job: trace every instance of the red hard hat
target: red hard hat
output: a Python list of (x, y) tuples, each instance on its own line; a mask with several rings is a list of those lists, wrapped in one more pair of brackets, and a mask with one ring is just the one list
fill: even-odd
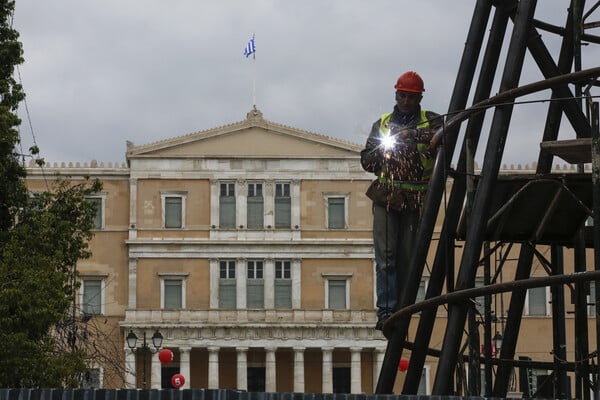
[(420, 93), (425, 91), (424, 84), (422, 79), (415, 71), (409, 71), (402, 74), (398, 79), (394, 88), (402, 91)]

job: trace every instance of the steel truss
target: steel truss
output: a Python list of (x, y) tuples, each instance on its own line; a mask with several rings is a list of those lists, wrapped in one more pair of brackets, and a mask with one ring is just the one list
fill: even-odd
[[(584, 0), (572, 0), (568, 6), (564, 26), (560, 27), (535, 19), (537, 0), (477, 0), (448, 110), (449, 118), (435, 136), (439, 144), (435, 168), (426, 197), (416, 242), (400, 296), (401, 309), (386, 322), (384, 331), (389, 332), (387, 348), (376, 389), (377, 394), (392, 393), (403, 349), (411, 349), (411, 355), (402, 394), (416, 394), (426, 356), (433, 355), (439, 358), (432, 390), (432, 395), (452, 395), (461, 391), (456, 366), (468, 361), (479, 376), (479, 365), (485, 365), (486, 396), (506, 397), (516, 367), (542, 367), (553, 371), (553, 393), (556, 398), (566, 398), (571, 391), (566, 372), (575, 372), (575, 398), (590, 398), (590, 375), (597, 382), (599, 363), (596, 349), (590, 353), (588, 326), (586, 288), (589, 282), (600, 279), (600, 171), (598, 135), (598, 103), (593, 101), (592, 90), (599, 85), (600, 68), (582, 69), (582, 41), (591, 47), (600, 43), (600, 37), (587, 33), (600, 24), (588, 21), (600, 3), (596, 3), (586, 9)], [(526, 177), (502, 179), (499, 172), (512, 113), (517, 98), (547, 89), (552, 89), (535, 175)], [(553, 350), (555, 362), (550, 363), (514, 358), (528, 288), (550, 285), (552, 300)], [(446, 206), (442, 228), (429, 278), (425, 301), (414, 305), (439, 211), (450, 173), (454, 179)], [(502, 321), (503, 343), (498, 359), (490, 355), (494, 314), (490, 307), (491, 296), (503, 292), (511, 293), (506, 316)], [(578, 362), (566, 361), (565, 284), (571, 288), (575, 309), (575, 355)], [(506, 261), (508, 251), (502, 252), (503, 246), (519, 249), (515, 275), (509, 282), (497, 282), (501, 267), (491, 276), (490, 259), (499, 252), (500, 266)], [(486, 111), (493, 111), (480, 176), (474, 174), (474, 155), (479, 143)], [(448, 317), (441, 349), (430, 349), (430, 342), (439, 305), (447, 306)], [(515, 226), (515, 217), (527, 213), (532, 203), (543, 198), (547, 202), (528, 232), (524, 233)], [(518, 86), (527, 50), (546, 79), (534, 83)], [(555, 154), (577, 165), (579, 174), (557, 176), (550, 171)], [(567, 147), (557, 140), (563, 113), (578, 136)], [(553, 59), (538, 30), (557, 35), (562, 39), (557, 62)], [(564, 246), (574, 247), (575, 274), (563, 274), (563, 251)], [(506, 46), (507, 50), (497, 96), (490, 97), (502, 51)], [(450, 168), (461, 125), (467, 121), (455, 171)], [(549, 277), (531, 278), (534, 256), (547, 269)], [(414, 344), (407, 341), (411, 315), (420, 311)], [(478, 323), (472, 299), (485, 295), (484, 312)], [(454, 264), (457, 240), (465, 241), (457, 271)], [(475, 288), (477, 268), (484, 267), (485, 287)], [(591, 267), (586, 266), (585, 247), (593, 247), (595, 256)], [(479, 355), (479, 322), (484, 328), (484, 356)], [(582, 221), (591, 215), (594, 221), (592, 232), (585, 232)], [(552, 249), (549, 261), (536, 248), (541, 243)], [(583, 162), (593, 164), (592, 174), (583, 173)], [(473, 106), (466, 108), (468, 99), (474, 82)], [(479, 396), (477, 384), (463, 392)], [(596, 335), (600, 335), (600, 318), (596, 316)], [(512, 26), (508, 43), (504, 43), (508, 27)], [(596, 302), (600, 301), (600, 288), (596, 286)], [(498, 201), (499, 186), (506, 188)], [(542, 7), (553, 7), (557, 4), (540, 3)]]

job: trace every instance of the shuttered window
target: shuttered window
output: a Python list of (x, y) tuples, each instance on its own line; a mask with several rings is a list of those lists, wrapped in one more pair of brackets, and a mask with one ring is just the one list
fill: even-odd
[(247, 228), (252, 229), (263, 229), (264, 225), (264, 208), (263, 187), (262, 183), (248, 183), (247, 210)]
[(219, 298), (219, 307), (226, 309), (236, 309), (236, 292), (235, 261), (231, 260), (220, 261)]
[(596, 290), (595, 285), (595, 281), (590, 281), (589, 284), (588, 308), (588, 315), (591, 316), (595, 316), (596, 314), (596, 295), (595, 297)]
[(540, 287), (538, 288), (534, 288), (528, 289), (528, 315), (533, 316), (547, 316), (547, 308), (546, 287)]
[(287, 260), (276, 260), (275, 262), (274, 303), (274, 308), (292, 308), (291, 275), (291, 262)]
[(264, 264), (263, 261), (247, 261), (247, 308), (264, 308), (264, 285), (263, 268)]
[(164, 224), (165, 228), (182, 228), (182, 208), (183, 198), (180, 196), (164, 196), (164, 210), (165, 214), (164, 218)]
[(220, 186), (219, 209), (219, 224), (220, 228), (235, 228), (236, 224), (236, 208), (235, 187), (235, 183), (221, 183)]
[(281, 229), (284, 228), (291, 228), (291, 208), (290, 185), (289, 183), (275, 183), (275, 228)]
[(183, 281), (180, 279), (166, 279), (163, 281), (164, 287), (164, 308), (169, 309), (178, 309), (182, 308), (182, 285)]
[(82, 311), (86, 314), (93, 315), (98, 315), (102, 313), (102, 280), (97, 280), (84, 280), (83, 283)]
[(86, 200), (94, 205), (95, 209), (94, 221), (93, 222), (93, 229), (102, 229), (103, 227), (103, 199), (100, 197), (88, 197)]
[(346, 287), (347, 281), (339, 279), (328, 279), (328, 309), (347, 309), (346, 298)]
[(419, 284), (416, 300), (416, 302), (419, 302), (424, 300), (425, 299), (426, 289), (426, 284), (425, 280), (421, 280)]
[(345, 197), (328, 197), (328, 229), (345, 229), (346, 225), (345, 216)]

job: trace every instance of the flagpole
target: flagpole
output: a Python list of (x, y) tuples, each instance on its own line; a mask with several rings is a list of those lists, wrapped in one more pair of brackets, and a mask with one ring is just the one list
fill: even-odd
[(253, 107), (256, 108), (256, 64), (255, 51), (253, 54)]
[(251, 39), (243, 52), (247, 59), (252, 54), (253, 64), (252, 78), (253, 84), (252, 92), (253, 108), (256, 109), (256, 56), (255, 58), (256, 49), (254, 41), (256, 36), (253, 34)]

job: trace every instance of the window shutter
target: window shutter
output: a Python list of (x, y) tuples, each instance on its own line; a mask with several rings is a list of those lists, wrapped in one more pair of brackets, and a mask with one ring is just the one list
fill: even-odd
[(264, 308), (264, 279), (249, 279), (247, 282), (247, 308)]
[(182, 308), (182, 280), (168, 280), (170, 279), (164, 281), (164, 308), (175, 309)]
[(93, 197), (95, 198), (90, 198), (87, 200), (94, 204), (96, 211), (94, 218), (93, 225), (94, 223), (94, 229), (101, 229), (102, 227), (102, 216), (103, 218), (102, 200), (101, 198)]
[(220, 198), (219, 219), (221, 229), (222, 228), (235, 228), (236, 207), (235, 200), (235, 196), (226, 196)]
[(532, 288), (528, 290), (529, 296), (529, 315), (542, 316), (546, 316), (546, 291), (545, 287), (540, 287), (538, 288)]
[(344, 208), (345, 204), (345, 198), (334, 197), (336, 198), (328, 198), (328, 217), (329, 215), (328, 228), (331, 229), (345, 229), (345, 212)]
[(274, 308), (285, 308), (289, 309), (292, 308), (291, 293), (291, 280), (287, 279), (275, 279), (274, 290), (275, 290), (274, 297)]
[(247, 204), (247, 227), (251, 229), (262, 229), (264, 226), (263, 220), (264, 212), (264, 206), (263, 197), (253, 196), (255, 197), (248, 197)]
[(84, 313), (92, 315), (96, 315), (101, 313), (101, 280), (85, 280), (83, 287), (83, 302), (82, 309)]
[(182, 197), (165, 197), (165, 228), (182, 228)]
[(329, 280), (329, 309), (346, 309), (346, 280)]
[(288, 196), (288, 198), (275, 198), (275, 228), (291, 228), (291, 200)]
[(235, 279), (221, 279), (219, 286), (219, 307), (226, 309), (236, 309), (236, 283)]

